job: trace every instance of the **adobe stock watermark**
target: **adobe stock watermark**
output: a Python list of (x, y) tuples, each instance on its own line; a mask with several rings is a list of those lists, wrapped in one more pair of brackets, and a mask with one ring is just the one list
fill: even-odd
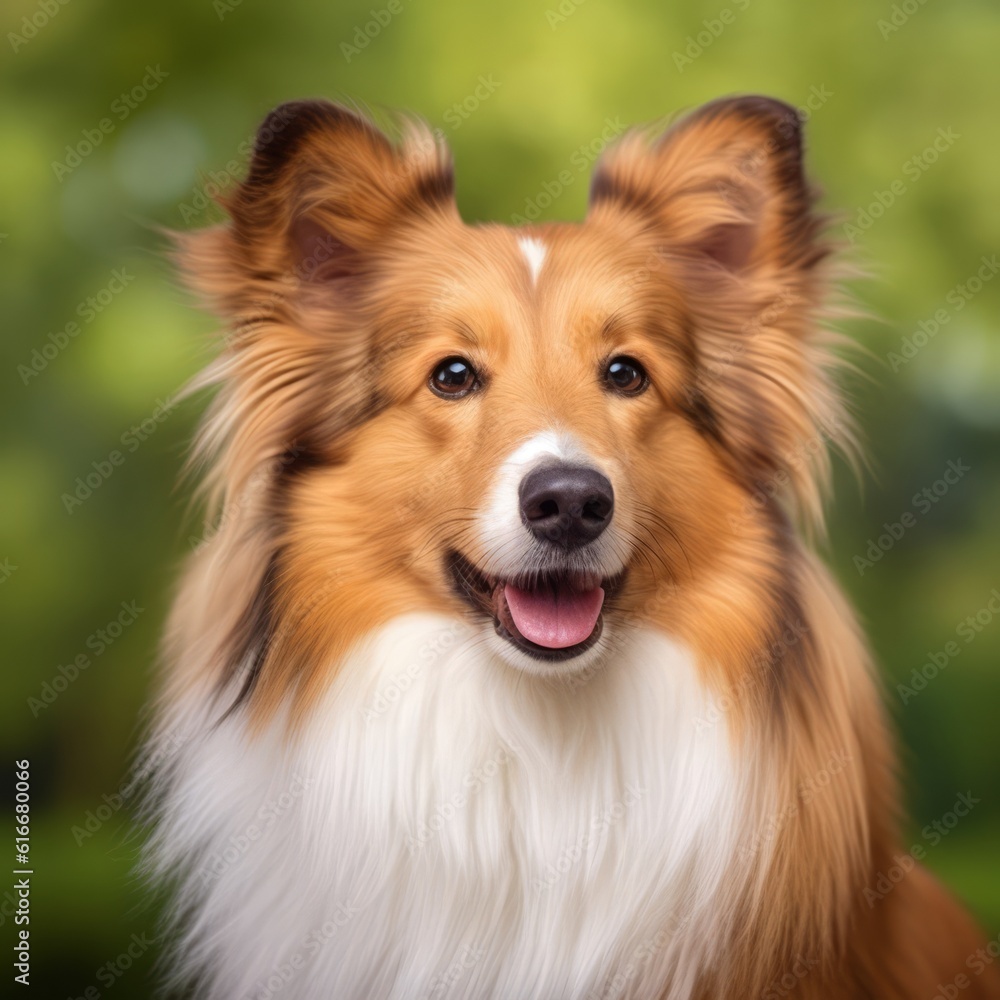
[(344, 577), (344, 572), (339, 566), (324, 574), (322, 585), (313, 588), (307, 600), (301, 603), (294, 604), (276, 618), (276, 624), (270, 634), (268, 642), (269, 649), (278, 649), (288, 636), (302, 630), (310, 615), (321, 605), (328, 600), (342, 582)]
[(806, 623), (798, 618), (787, 624), (781, 634), (768, 645), (754, 653), (749, 665), (755, 669), (745, 670), (741, 678), (713, 699), (708, 711), (692, 720), (697, 732), (711, 730), (723, 720), (733, 708), (744, 704), (748, 695), (757, 690), (761, 682), (761, 676), (769, 674), (791, 649), (797, 645), (809, 630)]
[(476, 946), (466, 946), (462, 952), (448, 968), (443, 972), (434, 976), (428, 986), (427, 990), (420, 994), (420, 1000), (435, 1000), (439, 998), (448, 996), (451, 990), (486, 954), (486, 949)]
[(886, 871), (877, 873), (874, 884), (863, 889), (863, 896), (870, 909), (883, 899), (914, 869), (917, 863), (925, 859), (929, 848), (937, 847), (982, 800), (973, 796), (971, 791), (958, 794), (951, 809), (942, 816), (928, 824), (921, 831), (921, 840), (911, 846), (909, 852), (895, 855), (892, 864)]
[(632, 952), (626, 965), (608, 978), (601, 989), (592, 989), (583, 1000), (617, 1000), (624, 992), (633, 978), (660, 952), (683, 934), (691, 921), (690, 915), (686, 914), (682, 917), (671, 914), (662, 928), (653, 936), (642, 941)]
[(888, 18), (881, 18), (877, 20), (876, 25), (883, 40), (887, 40), (908, 23), (911, 17), (922, 9), (929, 0), (901, 0), (901, 3), (895, 3), (891, 6)]
[(646, 795), (648, 790), (634, 781), (626, 785), (621, 799), (611, 803), (593, 816), (588, 827), (576, 843), (564, 849), (554, 861), (546, 866), (544, 874), (532, 880), (532, 886), (538, 894), (542, 894), (554, 886), (577, 864), (583, 859), (590, 848), (599, 843), (602, 836), (622, 819), (632, 807)]
[(71, 0), (40, 0), (31, 14), (23, 16), (19, 26), (20, 34), (8, 31), (7, 38), (15, 54), (36, 37), (58, 15), (62, 8), (68, 4)]
[[(240, 324), (226, 333), (225, 342), (227, 347), (234, 348), (239, 346), (241, 336), (255, 329), (256, 324), (266, 322), (274, 318), (274, 309), (287, 296), (287, 289), (276, 288), (267, 297), (253, 300), (250, 304), (251, 311), (241, 317)], [(311, 252), (299, 260), (292, 271), (292, 276), (302, 282), (312, 281), (321, 270), (324, 264), (336, 257), (342, 246), (331, 233), (323, 233), (310, 243)]]
[(49, 332), (42, 347), (33, 349), (28, 360), (18, 365), (17, 372), (24, 386), (37, 377), (79, 336), (134, 280), (135, 276), (122, 267), (114, 269), (108, 282), (100, 289), (79, 302), (75, 310), (76, 319), (68, 321), (62, 329)]
[(417, 658), (402, 671), (394, 674), (380, 686), (363, 710), (363, 716), (366, 723), (370, 723), (391, 709), (412, 686), (416, 679), (444, 653), (452, 647), (465, 628), (461, 623), (454, 623), (423, 643), (418, 652)]
[(950, 290), (945, 297), (946, 306), (940, 306), (929, 318), (918, 321), (917, 328), (908, 336), (903, 336), (898, 351), (887, 352), (886, 359), (894, 374), (909, 363), (930, 340), (959, 312), (990, 282), (1000, 269), (996, 253), (988, 257), (983, 255), (978, 269), (963, 281)]
[(265, 149), (279, 136), (294, 117), (284, 106), (272, 112), (258, 130), (246, 136), (236, 147), (236, 156), (225, 163), (219, 171), (210, 170), (207, 179), (192, 190), (189, 202), (181, 202), (178, 206), (182, 221), (186, 224), (197, 218), (225, 191), (245, 173), (247, 160), (256, 149)]
[(226, 16), (234, 11), (242, 4), (243, 0), (213, 0), (213, 9), (217, 16), (220, 22), (224, 20)]
[(459, 102), (453, 103), (443, 116), (443, 121), (451, 130), (458, 130), (480, 107), (483, 103), (491, 97), (502, 84), (494, 79), (493, 74), (484, 76), (480, 75), (473, 91)]
[(285, 960), (277, 964), (265, 978), (258, 979), (249, 992), (242, 995), (245, 1000), (270, 1000), (282, 993), (285, 989), (308, 964), (318, 956), (326, 945), (362, 911), (363, 907), (356, 900), (340, 903), (334, 908), (323, 924), (309, 931), (297, 949)]
[(562, 0), (555, 9), (550, 8), (546, 9), (545, 14), (546, 21), (552, 30), (569, 19), (587, 0)]
[(569, 157), (569, 168), (564, 168), (553, 178), (544, 182), (541, 189), (534, 196), (525, 199), (523, 212), (512, 214), (510, 222), (514, 225), (521, 225), (538, 219), (543, 211), (550, 207), (575, 182), (576, 178), (589, 169), (608, 145), (627, 129), (619, 117), (604, 119), (604, 127), (600, 134), (588, 143), (581, 144)]
[[(896, 689), (903, 705), (907, 704), (920, 693), (950, 665), (953, 660), (959, 656), (963, 648), (956, 639), (951, 639), (940, 650), (928, 651), (926, 661), (920, 666), (912, 669), (908, 683), (897, 683)], [(983, 606), (957, 623), (955, 633), (963, 642), (964, 646), (971, 644), (994, 620), (1000, 613), (1000, 590), (993, 588)]]
[(314, 778), (304, 778), (296, 773), (287, 788), (275, 798), (269, 797), (257, 810), (252, 821), (238, 834), (229, 836), (221, 852), (213, 852), (197, 873), (203, 886), (214, 882), (235, 866), (284, 814), (288, 813), (314, 782)]
[[(774, 154), (781, 151), (785, 142), (834, 96), (834, 92), (824, 84), (813, 84), (803, 102), (795, 106), (781, 116), (775, 127), (776, 134), (769, 134), (765, 140), (754, 145), (745, 151), (733, 165), (726, 178), (720, 178), (716, 185), (717, 193), (732, 204), (734, 208), (742, 212), (745, 208), (738, 194), (745, 186), (744, 181), (755, 176)], [(779, 300), (794, 293), (784, 292), (778, 296)]]
[(854, 758), (846, 749), (831, 753), (821, 768), (812, 775), (799, 783), (794, 799), (767, 819), (748, 842), (740, 845), (738, 852), (741, 859), (745, 861), (751, 859), (763, 848), (778, 838), (787, 825), (804, 807), (808, 807), (818, 795), (823, 793), (838, 775), (843, 774)]
[(120, 785), (114, 792), (102, 794), (100, 804), (86, 811), (81, 821), (71, 826), (70, 831), (78, 847), (99, 832), (108, 821), (130, 802), (143, 782), (187, 743), (188, 737), (173, 731), (167, 739), (158, 742), (155, 749), (140, 758)]
[(390, 23), (393, 19), (401, 13), (410, 0), (388, 0), (384, 8), (369, 8), (370, 19), (356, 26), (351, 41), (340, 43), (340, 50), (348, 64), (372, 43)]
[(6, 557), (0, 564), (0, 584), (6, 583), (19, 567), (11, 563), (10, 557)]
[[(971, 972), (973, 977), (978, 977), (997, 961), (1000, 956), (1000, 937), (987, 942), (986, 946), (977, 949), (968, 955), (965, 962), (965, 968)], [(964, 972), (959, 972), (946, 984), (937, 983), (937, 993), (929, 1000), (957, 1000), (961, 992), (973, 986), (973, 979)]]
[(782, 1000), (790, 995), (795, 989), (820, 963), (819, 957), (815, 955), (804, 955), (798, 954), (786, 972), (779, 979), (772, 981), (765, 989), (760, 1000)]
[(817, 456), (825, 451), (841, 429), (839, 424), (831, 422), (829, 426), (820, 429), (808, 438), (797, 443), (794, 448), (780, 456), (780, 465), (768, 477), (757, 482), (753, 493), (744, 498), (738, 511), (727, 515), (727, 521), (732, 529), (738, 530), (750, 519), (773, 502), (786, 494), (793, 481), (793, 471), (803, 466), (808, 466), (815, 461)]
[[(251, 475), (242, 491), (237, 495), (226, 500), (213, 523), (207, 524), (202, 536), (189, 535), (188, 544), (192, 551), (197, 551), (207, 544), (229, 525), (235, 523), (242, 512), (250, 508), (273, 487), (283, 474), (305, 451), (296, 441), (287, 450), (270, 458), (259, 466)], [(331, 579), (338, 574), (331, 574)]]
[(738, 14), (746, 11), (750, 5), (751, 0), (735, 0), (734, 6), (737, 10), (727, 7), (719, 11), (716, 17), (703, 19), (702, 28), (696, 35), (688, 35), (685, 41), (685, 47), (683, 52), (675, 50), (672, 55), (675, 66), (680, 74), (705, 52), (723, 33), (727, 27), (735, 22)]
[(114, 644), (145, 610), (133, 600), (120, 602), (120, 611), (103, 626), (97, 629), (86, 638), (84, 645), (90, 653), (80, 652), (65, 665), (59, 663), (53, 676), (42, 684), (38, 696), (29, 696), (26, 703), (34, 718), (54, 703), (61, 694), (109, 648)]
[(175, 409), (176, 403), (172, 397), (165, 401), (158, 399), (152, 412), (138, 423), (133, 425), (121, 434), (119, 439), (123, 449), (113, 449), (103, 458), (91, 462), (91, 470), (84, 476), (77, 476), (71, 492), (64, 492), (60, 497), (66, 512), (71, 515), (91, 497), (138, 448), (154, 434), (159, 427)]
[(913, 495), (909, 504), (916, 510), (904, 510), (897, 521), (883, 523), (884, 533), (869, 539), (864, 554), (856, 554), (852, 560), (861, 577), (878, 562), (903, 538), (906, 532), (918, 525), (917, 515), (925, 515), (958, 483), (971, 471), (971, 467), (960, 459), (950, 460), (939, 478)]
[(66, 156), (60, 161), (53, 161), (51, 165), (56, 178), (60, 183), (103, 143), (104, 139), (113, 133), (119, 124), (129, 117), (169, 75), (158, 63), (155, 67), (147, 65), (145, 75), (139, 84), (122, 93), (110, 103), (110, 114), (115, 117), (104, 116), (93, 127), (83, 129), (79, 140), (66, 146)]
[[(118, 955), (104, 963), (95, 973), (97, 984), (106, 990), (114, 986), (153, 945), (155, 940), (147, 936), (146, 932), (132, 934), (128, 945)], [(67, 1000), (99, 1000), (104, 995), (98, 985), (91, 985), (83, 991)]]
[(873, 192), (874, 201), (858, 209), (854, 221), (844, 223), (843, 230), (851, 245), (867, 233), (878, 220), (909, 190), (906, 180), (915, 185), (922, 177), (955, 143), (961, 136), (950, 127), (938, 129), (932, 141), (922, 150), (905, 161), (900, 168), (903, 177), (898, 177), (891, 181), (885, 189), (878, 189)]
[[(230, 327), (224, 338), (227, 347), (238, 347), (241, 339), (248, 331), (254, 331), (257, 325), (274, 319), (274, 308), (289, 295), (287, 285), (279, 286), (272, 284), (273, 291), (264, 297), (253, 300), (235, 327)], [(323, 232), (311, 240), (304, 249), (310, 248), (311, 252), (299, 259), (292, 271), (292, 276), (304, 283), (314, 280), (325, 264), (334, 258), (343, 250), (343, 246), (332, 233)], [(422, 148), (433, 148), (435, 141), (444, 137), (441, 129), (435, 129), (433, 135), (419, 135), (417, 141)], [(419, 160), (405, 168), (412, 174), (418, 170)], [(396, 349), (402, 349), (405, 345), (400, 343)]]
[(41, 0), (30, 15), (26, 14), (21, 18), (20, 35), (15, 31), (7, 31), (7, 39), (15, 55), (33, 39), (38, 37), (38, 33), (48, 27), (50, 22), (71, 0)]
[(467, 773), (462, 779), (462, 788), (434, 806), (428, 819), (418, 823), (415, 835), (408, 836), (407, 845), (410, 855), (415, 855), (436, 837), (440, 836), (441, 832), (486, 784), (500, 774), (508, 762), (513, 759), (512, 748), (501, 747), (495, 754), (480, 766)]

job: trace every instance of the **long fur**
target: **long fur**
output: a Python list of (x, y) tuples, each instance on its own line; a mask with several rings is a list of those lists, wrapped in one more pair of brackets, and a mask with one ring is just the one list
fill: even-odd
[[(832, 446), (853, 449), (823, 306), (834, 270), (802, 164), (801, 126), (793, 109), (762, 97), (715, 101), (662, 133), (635, 130), (598, 163), (586, 222), (518, 230), (462, 224), (454, 204), (450, 156), (420, 123), (406, 122), (392, 139), (355, 111), (318, 101), (282, 106), (263, 123), (247, 178), (225, 202), (229, 223), (178, 238), (178, 259), (190, 283), (228, 325), (222, 353), (197, 385), (219, 387), (194, 450), (210, 506), (205, 542), (192, 557), (166, 633), (164, 682), (150, 754), (158, 761), (147, 869), (174, 889), (172, 975), (209, 998), (664, 998), (930, 998), (982, 943), (974, 925), (920, 867), (899, 854), (895, 760), (869, 657), (849, 607), (795, 527), (820, 524)], [(527, 663), (459, 593), (447, 568), (450, 551), (500, 579), (541, 558), (524, 537), (511, 501), (522, 469), (561, 450), (589, 457), (615, 483), (615, 523), (587, 566), (624, 579), (607, 603), (599, 643), (558, 669)], [(469, 355), (485, 373), (482, 391), (468, 401), (440, 401), (426, 387), (435, 361)], [(612, 399), (597, 382), (596, 366), (615, 352), (641, 358), (653, 387), (635, 400)], [(963, 997), (1000, 997), (990, 970), (974, 977)]]

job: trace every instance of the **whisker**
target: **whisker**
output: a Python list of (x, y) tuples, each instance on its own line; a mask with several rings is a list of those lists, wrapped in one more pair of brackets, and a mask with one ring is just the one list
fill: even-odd
[[(688, 573), (692, 573), (692, 565), (689, 557), (678, 533), (657, 510), (646, 504), (638, 502), (637, 507), (646, 517), (670, 537), (682, 555), (687, 565)], [(640, 517), (640, 522), (647, 531), (653, 536), (652, 530), (649, 524), (644, 523), (644, 519)]]

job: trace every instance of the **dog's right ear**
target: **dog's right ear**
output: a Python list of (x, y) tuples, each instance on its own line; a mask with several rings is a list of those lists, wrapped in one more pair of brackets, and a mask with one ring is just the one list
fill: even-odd
[(242, 499), (255, 474), (274, 485), (371, 412), (376, 400), (367, 307), (383, 260), (421, 224), (457, 220), (451, 160), (445, 144), (422, 123), (406, 120), (395, 143), (361, 114), (327, 101), (305, 101), (278, 106), (260, 125), (246, 179), (218, 200), (230, 218), (219, 225), (175, 236), (175, 257), (189, 287), (224, 321), (227, 331), (220, 358), (189, 384), (189, 390), (220, 386), (199, 434), (189, 467), (210, 464), (204, 485), (215, 511), (235, 497), (246, 518), (268, 491), (255, 489), (253, 503)]
[(455, 212), (452, 163), (447, 148), (424, 126), (407, 121), (401, 141), (395, 144), (368, 119), (343, 106), (324, 101), (302, 101), (283, 104), (268, 115), (259, 128), (247, 177), (233, 192), (218, 199), (231, 218), (230, 224), (179, 238), (181, 262), (192, 285), (206, 295), (214, 309), (232, 318), (275, 298), (276, 290), (287, 283), (334, 283), (347, 295), (372, 267), (379, 251), (407, 226), (435, 212)]

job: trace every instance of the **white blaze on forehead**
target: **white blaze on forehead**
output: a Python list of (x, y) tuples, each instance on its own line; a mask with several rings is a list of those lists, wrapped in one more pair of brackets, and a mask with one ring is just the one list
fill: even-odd
[(521, 237), (517, 241), (528, 266), (533, 284), (537, 284), (538, 277), (546, 256), (547, 250), (543, 243), (535, 237)]

